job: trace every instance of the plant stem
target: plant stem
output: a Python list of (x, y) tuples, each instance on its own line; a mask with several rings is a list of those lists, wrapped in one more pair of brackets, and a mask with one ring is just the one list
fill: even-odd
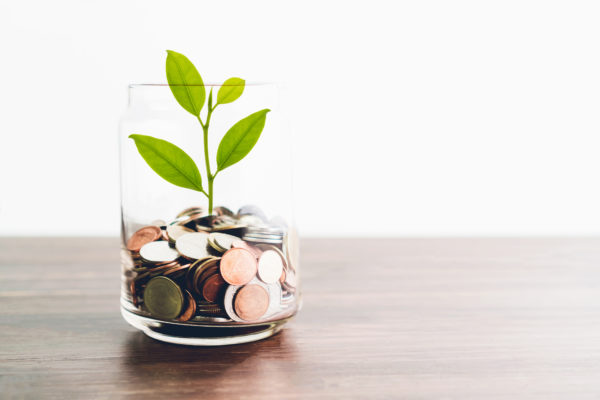
[(212, 113), (216, 107), (211, 108), (211, 104), (209, 104), (207, 110), (206, 124), (203, 124), (199, 116), (198, 119), (203, 128), (204, 150), (206, 171), (208, 182), (208, 213), (212, 215), (213, 207), (213, 184), (215, 176), (211, 172), (209, 155), (208, 146), (208, 133), (210, 121)]

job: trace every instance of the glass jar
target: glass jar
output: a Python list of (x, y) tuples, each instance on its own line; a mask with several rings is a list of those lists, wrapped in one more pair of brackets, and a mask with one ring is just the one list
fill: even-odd
[[(213, 182), (214, 206), (211, 214), (206, 194), (171, 184), (151, 168), (129, 135), (133, 134), (146, 135), (165, 140), (182, 149), (195, 161), (206, 189), (207, 179), (203, 129), (197, 118), (183, 109), (177, 102), (167, 84), (138, 84), (129, 86), (129, 106), (120, 123), (120, 152), (122, 239), (122, 273), (121, 312), (127, 322), (156, 340), (187, 345), (218, 345), (242, 343), (262, 339), (277, 333), (298, 310), (301, 303), (299, 279), (298, 240), (293, 219), (291, 172), (291, 140), (281, 115), (277, 86), (272, 84), (246, 84), (242, 96), (233, 103), (219, 105), (212, 115), (207, 140), (208, 157), (213, 174), (218, 145), (224, 134), (239, 120), (261, 109), (270, 108), (262, 134), (248, 155), (236, 164), (220, 171)], [(206, 84), (206, 93), (213, 89), (215, 99), (220, 86)]]

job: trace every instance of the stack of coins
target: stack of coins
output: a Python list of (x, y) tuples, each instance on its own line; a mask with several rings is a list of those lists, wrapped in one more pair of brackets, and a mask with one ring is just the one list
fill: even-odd
[(183, 322), (193, 320), (204, 321), (208, 320), (231, 321), (250, 323), (273, 318), (294, 311), (297, 277), (293, 254), (289, 249), (285, 226), (280, 223), (266, 223), (263, 212), (252, 205), (241, 208), (236, 214), (225, 207), (215, 207), (213, 215), (208, 215), (202, 207), (191, 207), (179, 213), (172, 222), (157, 221), (136, 231), (127, 241), (126, 246), (131, 258), (123, 262), (123, 266), (132, 304), (156, 318)]

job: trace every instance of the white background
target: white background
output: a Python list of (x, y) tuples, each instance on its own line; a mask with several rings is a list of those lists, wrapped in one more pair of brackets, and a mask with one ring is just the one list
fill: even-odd
[(285, 84), (291, 94), (287, 106), (295, 136), (297, 219), (303, 235), (567, 235), (600, 233), (600, 157), (600, 3), (593, 1), (322, 1), (98, 1), (0, 1), (0, 235), (118, 235), (119, 220), (117, 146), (117, 122), (126, 105), (128, 82), (164, 82), (164, 49), (173, 49), (189, 55), (207, 81), (218, 82), (239, 75), (250, 81), (272, 81)]

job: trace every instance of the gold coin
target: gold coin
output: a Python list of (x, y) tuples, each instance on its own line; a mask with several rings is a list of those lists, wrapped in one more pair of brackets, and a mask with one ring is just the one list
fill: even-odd
[(184, 301), (183, 293), (177, 284), (170, 279), (162, 276), (158, 276), (151, 279), (148, 283), (144, 292), (144, 305), (153, 316), (163, 319), (173, 319), (178, 317), (181, 313), (183, 307)]

